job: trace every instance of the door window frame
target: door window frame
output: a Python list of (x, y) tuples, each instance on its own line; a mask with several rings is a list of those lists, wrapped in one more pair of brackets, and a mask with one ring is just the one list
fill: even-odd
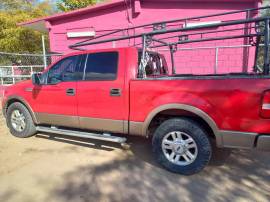
[[(83, 61), (81, 65), (80, 66), (79, 72), (83, 73), (82, 74), (82, 77), (79, 78), (78, 81), (86, 81), (90, 82), (101, 81), (116, 81), (118, 79), (119, 67), (119, 57), (120, 59), (119, 55), (120, 55), (118, 51), (108, 51), (104, 52), (96, 52), (83, 54), (81, 55), (82, 57), (82, 61)], [(115, 53), (117, 54), (116, 69), (115, 76), (113, 79), (109, 79), (103, 78), (105, 79), (86, 80), (85, 78), (87, 65), (88, 56), (92, 54), (101, 54), (104, 53)]]
[[(41, 75), (45, 74), (45, 81), (44, 85), (55, 85), (59, 83), (66, 82), (74, 82), (80, 80), (79, 76), (75, 74), (79, 73), (79, 71), (81, 67), (83, 62), (84, 62), (83, 59), (85, 58), (81, 57), (84, 55), (72, 55), (61, 59), (51, 66), (48, 70), (48, 71), (45, 72)], [(75, 72), (74, 79), (70, 81), (60, 81), (56, 83), (48, 83), (49, 72), (57, 65), (67, 59), (71, 58), (74, 57), (78, 57), (78, 58), (75, 65), (75, 69), (74, 74)], [(63, 73), (62, 71), (61, 73)]]

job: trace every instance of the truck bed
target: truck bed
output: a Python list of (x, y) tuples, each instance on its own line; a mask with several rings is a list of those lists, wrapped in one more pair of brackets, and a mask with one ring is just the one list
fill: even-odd
[(144, 121), (148, 114), (157, 107), (168, 104), (179, 103), (196, 107), (207, 113), (216, 123), (220, 130), (227, 130), (251, 132), (262, 133), (268, 133), (270, 130), (270, 119), (265, 119), (260, 117), (261, 101), (263, 93), (268, 89), (269, 89), (270, 83), (269, 77), (261, 76), (256, 76), (252, 77), (245, 75), (230, 76), (228, 75), (220, 76), (214, 75), (212, 76), (200, 76), (192, 77), (188, 76), (180, 77), (182, 76), (165, 77), (152, 79), (148, 78), (143, 80), (139, 79), (130, 81), (130, 120), (133, 121), (140, 122)]

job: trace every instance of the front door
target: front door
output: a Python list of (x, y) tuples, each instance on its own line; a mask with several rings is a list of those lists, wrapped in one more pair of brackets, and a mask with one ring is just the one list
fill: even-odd
[(111, 132), (120, 133), (124, 132), (126, 120), (128, 120), (128, 106), (125, 105), (126, 96), (124, 86), (124, 60), (119, 61), (121, 50), (119, 51), (92, 53), (85, 55), (85, 64), (83, 70), (83, 76), (82, 81), (79, 81), (77, 85), (78, 107), (78, 112), (81, 128)]
[(53, 66), (46, 72), (42, 74), (41, 78), (45, 84), (34, 87), (33, 91), (32, 98), (34, 105), (34, 110), (36, 114), (38, 121), (42, 124), (46, 124), (60, 126), (79, 127), (79, 121), (77, 115), (77, 99), (76, 95), (77, 81), (77, 73), (81, 59), (81, 56), (71, 56), (61, 60)]

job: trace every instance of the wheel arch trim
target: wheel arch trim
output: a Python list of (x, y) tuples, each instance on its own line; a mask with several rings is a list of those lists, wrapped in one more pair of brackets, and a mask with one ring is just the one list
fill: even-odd
[(17, 100), (17, 101), (22, 103), (28, 110), (30, 114), (33, 119), (34, 123), (37, 124), (38, 122), (37, 118), (36, 117), (34, 112), (28, 102), (23, 98), (19, 96), (15, 95), (9, 97), (8, 98), (5, 103), (4, 106), (4, 110), (3, 108), (4, 114), (6, 117), (6, 112), (8, 107), (8, 103), (12, 100)]
[(143, 125), (142, 131), (143, 135), (147, 135), (147, 131), (150, 124), (154, 117), (159, 113), (163, 111), (172, 109), (183, 110), (190, 112), (196, 115), (205, 121), (209, 126), (212, 130), (216, 138), (216, 141), (217, 145), (222, 145), (222, 136), (219, 132), (219, 129), (215, 122), (207, 113), (200, 109), (196, 107), (190, 105), (182, 104), (164, 104), (166, 105), (162, 105), (154, 109), (149, 113), (144, 122)]

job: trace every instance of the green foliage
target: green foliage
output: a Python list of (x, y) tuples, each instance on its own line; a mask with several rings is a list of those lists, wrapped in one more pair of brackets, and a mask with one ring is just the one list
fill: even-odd
[(30, 7), (32, 2), (31, 1), (23, 0), (15, 1), (17, 0), (1, 0), (0, 5), (0, 10), (5, 11), (15, 10), (19, 10), (21, 8), (22, 10), (26, 10)]
[(96, 4), (99, 1), (95, 0), (59, 0), (57, 3), (57, 8), (62, 11), (66, 12), (67, 11), (75, 10), (81, 8), (87, 7), (87, 6)]
[(25, 52), (34, 53), (41, 52), (41, 34), (42, 33), (18, 26), (18, 23), (28, 21), (34, 18), (42, 17), (51, 14), (53, 11), (52, 7), (49, 2), (45, 1), (41, 3), (38, 3), (32, 0), (1, 0), (0, 5), (0, 51), (7, 52), (22, 52), (27, 53)]

